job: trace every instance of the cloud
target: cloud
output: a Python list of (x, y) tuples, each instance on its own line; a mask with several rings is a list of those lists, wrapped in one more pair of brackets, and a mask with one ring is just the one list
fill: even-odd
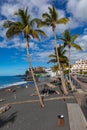
[[(15, 12), (20, 8), (26, 8), (28, 5), (29, 9), (29, 13), (30, 13), (32, 18), (39, 17), (37, 18), (42, 18), (42, 13), (50, 11), (48, 9), (49, 6), (51, 6), (50, 2), (51, 4), (50, 0), (40, 0), (42, 1), (36, 0), (24, 0), (21, 2), (20, 0), (16, 0), (14, 4), (14, 1), (8, 0), (8, 2), (7, 3), (3, 3), (3, 5), (1, 7), (1, 14), (7, 18), (7, 19), (11, 20), (15, 19), (14, 14), (13, 16), (14, 12)], [(60, 18), (65, 17), (65, 11), (63, 10), (58, 9), (57, 12), (58, 10), (58, 17)], [(52, 34), (51, 28), (46, 29), (48, 28), (46, 27), (47, 28), (43, 28), (46, 33), (47, 31), (48, 36), (51, 36)], [(59, 28), (59, 33), (61, 29), (62, 28)]]
[(73, 51), (75, 52), (71, 52), (71, 63), (73, 63), (78, 60), (83, 59), (87, 59), (87, 53), (83, 51), (84, 52)]
[(67, 12), (70, 12), (73, 16), (75, 18), (79, 21), (83, 21), (86, 22), (87, 20), (87, 0), (68, 0), (67, 7)]
[(44, 51), (40, 52), (42, 51), (38, 52), (40, 51), (34, 53), (34, 54), (31, 55), (31, 57), (32, 61), (37, 62), (35, 61), (40, 62), (45, 62), (46, 63), (47, 62), (49, 58), (47, 57), (51, 54), (52, 54), (53, 51), (52, 50), (50, 51), (49, 49), (48, 51)]
[[(70, 51), (70, 62), (73, 63), (78, 60), (82, 59), (86, 59), (87, 57), (87, 52), (85, 50), (81, 51), (77, 50), (76, 49), (72, 47)], [(66, 56), (69, 57), (68, 48), (66, 48), (67, 52), (66, 51)], [(79, 44), (79, 43), (78, 42), (78, 44)]]
[(87, 34), (87, 28), (84, 28), (84, 34)]
[(0, 48), (17, 48), (15, 49), (20, 48), (25, 48), (25, 43), (22, 41), (21, 41), (19, 37), (16, 37), (10, 40), (5, 39), (1, 42), (0, 43)]
[(1, 19), (0, 22), (0, 36), (3, 38), (7, 37), (5, 36), (6, 32), (6, 31), (3, 27), (4, 20)]
[(4, 43), (6, 42), (0, 42), (0, 48), (7, 48), (7, 44)]
[(5, 3), (4, 3), (1, 8), (1, 14), (7, 18), (11, 19), (11, 18), (15, 16), (13, 16), (15, 12), (16, 11), (17, 11), (19, 7), (19, 4)]
[(87, 51), (87, 35), (82, 35), (84, 36), (80, 36), (77, 40), (78, 44), (82, 47), (83, 51)]
[(75, 19), (71, 17), (69, 17), (69, 21), (66, 25), (65, 27), (67, 28), (74, 29), (78, 27), (79, 27), (79, 22)]
[(38, 50), (40, 48), (37, 46), (38, 45), (33, 42), (29, 42), (29, 47), (33, 50)]
[(12, 0), (8, 0), (8, 2), (4, 3), (1, 8), (1, 14), (8, 18), (9, 17), (14, 14), (14, 12), (18, 10), (20, 8), (24, 8), (29, 7), (30, 12), (32, 16), (36, 16), (37, 17), (41, 15), (42, 13), (43, 12), (47, 10), (49, 8), (47, 7), (51, 5), (47, 3), (51, 0), (40, 0), (42, 1), (38, 0), (23, 0), (22, 2), (19, 0), (15, 0), (15, 2)]

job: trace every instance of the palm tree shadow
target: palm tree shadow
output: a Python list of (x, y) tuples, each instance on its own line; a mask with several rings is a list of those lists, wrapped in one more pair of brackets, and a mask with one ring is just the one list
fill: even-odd
[(9, 123), (14, 123), (14, 121), (15, 121), (17, 116), (17, 112), (12, 113), (9, 117), (6, 117), (0, 118), (0, 128), (4, 126), (8, 123), (11, 122)]

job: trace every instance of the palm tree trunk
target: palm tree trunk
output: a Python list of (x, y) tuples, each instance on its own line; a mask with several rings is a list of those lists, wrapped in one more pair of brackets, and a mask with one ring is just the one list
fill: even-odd
[(70, 46), (69, 48), (69, 82), (70, 80)]
[(31, 62), (30, 57), (29, 51), (28, 48), (29, 50), (28, 38), (26, 38), (26, 48), (28, 60), (30, 67), (31, 72), (34, 83), (37, 94), (38, 95), (41, 107), (44, 107), (44, 104), (41, 96), (39, 92), (39, 90), (36, 83), (35, 77), (33, 71)]
[(56, 49), (57, 59), (59, 65), (58, 65), (60, 73), (62, 85), (63, 91), (66, 96), (68, 94), (65, 84), (63, 74), (61, 72), (61, 67), (59, 59), (59, 55), (57, 47), (56, 36), (56, 29), (54, 29), (54, 37)]
[(72, 85), (70, 73), (70, 46), (69, 49), (69, 80), (70, 86), (72, 91), (75, 89), (73, 85)]

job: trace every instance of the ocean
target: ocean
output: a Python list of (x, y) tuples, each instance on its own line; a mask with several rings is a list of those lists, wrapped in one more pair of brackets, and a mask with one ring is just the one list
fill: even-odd
[[(18, 76), (0, 76), (0, 89), (3, 88), (9, 87), (15, 85), (19, 85), (23, 86), (28, 85), (34, 86), (34, 82), (32, 81), (24, 81), (24, 79), (22, 77)], [(40, 76), (39, 81), (42, 81), (49, 80), (49, 77), (41, 77)]]
[(26, 83), (26, 81), (23, 81), (25, 80), (21, 77), (17, 76), (0, 76), (0, 88), (4, 88), (9, 87), (13, 85), (17, 85)]

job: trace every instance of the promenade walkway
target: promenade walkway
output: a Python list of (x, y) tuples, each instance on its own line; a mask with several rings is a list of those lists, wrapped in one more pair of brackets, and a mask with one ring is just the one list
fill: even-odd
[(84, 98), (87, 94), (87, 92), (85, 92), (81, 89), (77, 89), (77, 91), (73, 93), (74, 96), (78, 104), (81, 106)]
[[(77, 79), (77, 76), (73, 76), (71, 77), (75, 80), (73, 81), (76, 81), (79, 86), (85, 91), (87, 92), (87, 83), (81, 81)], [(74, 84), (74, 86), (75, 86), (75, 85)]]
[(67, 103), (68, 113), (69, 117), (70, 129), (71, 130), (87, 130), (87, 122), (83, 114), (79, 105), (75, 103)]
[[(3, 104), (3, 106), (8, 105), (15, 105), (18, 104), (16, 105), (20, 104), (33, 103), (39, 102), (39, 100), (38, 99), (34, 100), (36, 99), (32, 100), (18, 101), (10, 102)], [(56, 97), (46, 98), (44, 99), (45, 103), (47, 101), (52, 101), (57, 100), (55, 101), (60, 100), (73, 99), (75, 98), (72, 96), (63, 96), (65, 97), (62, 96), (60, 97)]]
[[(45, 106), (44, 108), (40, 108), (39, 104), (39, 100), (34, 101), (31, 103), (25, 101), (26, 102), (20, 101), (21, 102), (16, 101), (12, 104), (11, 105), (11, 109), (8, 111), (0, 115), (0, 130), (54, 130), (70, 130), (69, 128), (69, 124), (67, 108), (66, 102), (64, 100), (60, 100), (49, 98), (50, 99), (45, 99)], [(65, 121), (63, 126), (58, 126), (58, 115), (60, 115), (63, 114), (64, 116)], [(9, 99), (9, 103), (11, 103), (10, 101)], [(57, 98), (56, 96), (55, 98)], [(73, 100), (72, 98), (71, 100)], [(26, 90), (27, 92), (27, 89)]]

